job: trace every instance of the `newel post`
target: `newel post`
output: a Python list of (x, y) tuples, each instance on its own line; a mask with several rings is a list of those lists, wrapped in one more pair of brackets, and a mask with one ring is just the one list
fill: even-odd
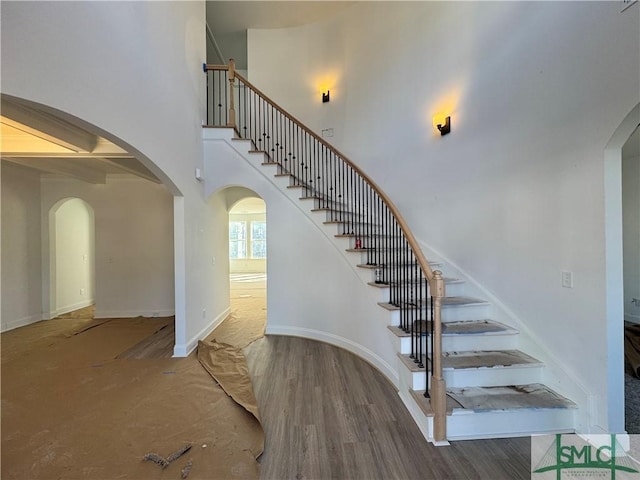
[(234, 86), (235, 80), (235, 63), (234, 59), (230, 59), (229, 62), (228, 72), (229, 72), (228, 78), (229, 80), (229, 109), (228, 126), (236, 128), (235, 113)]
[(433, 363), (431, 383), (431, 405), (434, 412), (434, 442), (446, 442), (446, 388), (445, 381), (442, 374), (442, 332), (441, 315), (442, 299), (445, 294), (444, 281), (441, 271), (437, 270), (433, 272), (433, 279), (434, 287), (432, 290), (432, 299), (434, 308), (433, 343), (432, 361)]

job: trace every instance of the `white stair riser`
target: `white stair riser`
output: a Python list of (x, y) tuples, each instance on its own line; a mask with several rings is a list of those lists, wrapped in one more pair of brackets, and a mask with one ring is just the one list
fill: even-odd
[[(445, 352), (483, 350), (511, 350), (517, 348), (517, 333), (511, 334), (472, 334), (466, 335), (462, 334), (456, 335), (442, 335), (442, 350)], [(402, 354), (406, 354), (410, 353), (411, 345), (411, 341), (410, 337), (399, 337), (390, 332), (394, 337), (398, 352)], [(428, 346), (430, 349), (430, 342)]]
[[(478, 386), (482, 387), (499, 386), (504, 386), (525, 383), (535, 383), (539, 382), (542, 374), (542, 366), (529, 367), (500, 367), (477, 369), (444, 369), (443, 374), (447, 387), (454, 388), (461, 388), (469, 386)], [(413, 390), (424, 390), (426, 385), (426, 376), (424, 371), (410, 371), (405, 364), (401, 364), (410, 375), (409, 384)]]
[(471, 411), (458, 414), (455, 410), (453, 415), (447, 417), (447, 439), (452, 440), (498, 438), (504, 438), (520, 436), (528, 436), (535, 433), (557, 433), (574, 431), (574, 423), (575, 409), (525, 409), (485, 412), (475, 412)]

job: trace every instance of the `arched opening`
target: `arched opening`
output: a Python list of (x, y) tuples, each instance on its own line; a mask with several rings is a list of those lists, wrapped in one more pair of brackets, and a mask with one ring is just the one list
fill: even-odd
[[(3, 253), (12, 258), (8, 269), (18, 278), (13, 289), (3, 289), (3, 305), (18, 292), (29, 289), (30, 295), (22, 295), (3, 323), (2, 329), (6, 330), (56, 316), (95, 301), (97, 318), (159, 317), (176, 316), (175, 343), (184, 345), (186, 336), (185, 214), (185, 204), (183, 194), (163, 170), (134, 146), (93, 124), (61, 110), (2, 93), (2, 127), (11, 134), (4, 137), (2, 147), (3, 193), (9, 190), (12, 208), (21, 214), (3, 220), (3, 229), (18, 231), (8, 242), (3, 239)], [(87, 214), (93, 224), (93, 251), (78, 255), (78, 235), (63, 239), (64, 232), (73, 230), (66, 214), (75, 208), (77, 218), (82, 200), (91, 204)], [(92, 281), (69, 281), (71, 267), (76, 260), (91, 269)], [(71, 247), (65, 258), (61, 245)], [(29, 243), (23, 247), (20, 239), (29, 238)]]
[(50, 307), (49, 318), (86, 308), (95, 305), (95, 216), (93, 208), (85, 201), (79, 198), (66, 198), (56, 203), (49, 211), (50, 244), (49, 248), (50, 276), (49, 289)]
[(263, 329), (266, 324), (266, 292), (267, 270), (267, 239), (266, 206), (265, 201), (258, 197), (246, 197), (234, 204), (229, 211), (229, 242), (230, 300), (232, 312), (237, 316), (256, 323), (255, 329)]
[(611, 432), (621, 432), (625, 430), (624, 372), (625, 364), (623, 343), (624, 333), (624, 264), (623, 247), (622, 168), (623, 148), (640, 124), (640, 104), (638, 104), (630, 112), (615, 131), (604, 152), (605, 210), (606, 311), (607, 319), (607, 430)]

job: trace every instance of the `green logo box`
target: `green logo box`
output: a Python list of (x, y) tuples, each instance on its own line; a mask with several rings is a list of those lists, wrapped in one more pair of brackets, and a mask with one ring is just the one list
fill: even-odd
[(531, 480), (595, 479), (601, 480), (640, 480), (640, 435), (613, 434), (580, 435), (576, 434), (534, 435), (531, 441)]

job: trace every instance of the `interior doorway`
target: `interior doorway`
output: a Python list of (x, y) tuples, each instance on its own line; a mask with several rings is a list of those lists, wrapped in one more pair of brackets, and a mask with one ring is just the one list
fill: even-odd
[(86, 202), (79, 198), (65, 198), (56, 203), (49, 211), (50, 241), (49, 249), (50, 273), (50, 307), (49, 318), (81, 310), (86, 311), (86, 315), (90, 315), (89, 308), (95, 305), (95, 216), (93, 208)]
[(625, 397), (625, 356), (623, 347), (625, 303), (624, 294), (623, 226), (622, 169), (623, 148), (631, 138), (640, 124), (640, 104), (636, 104), (614, 132), (604, 150), (604, 199), (606, 303), (606, 313), (607, 319), (606, 330), (607, 368), (607, 408), (606, 417), (601, 420), (607, 426), (606, 430), (613, 433), (619, 433), (626, 430)]
[(242, 199), (233, 204), (229, 210), (229, 261), (230, 283), (230, 299), (232, 315), (238, 319), (242, 319), (245, 328), (254, 328), (258, 331), (264, 331), (267, 318), (267, 231), (266, 208), (265, 201), (256, 196), (249, 196)]

